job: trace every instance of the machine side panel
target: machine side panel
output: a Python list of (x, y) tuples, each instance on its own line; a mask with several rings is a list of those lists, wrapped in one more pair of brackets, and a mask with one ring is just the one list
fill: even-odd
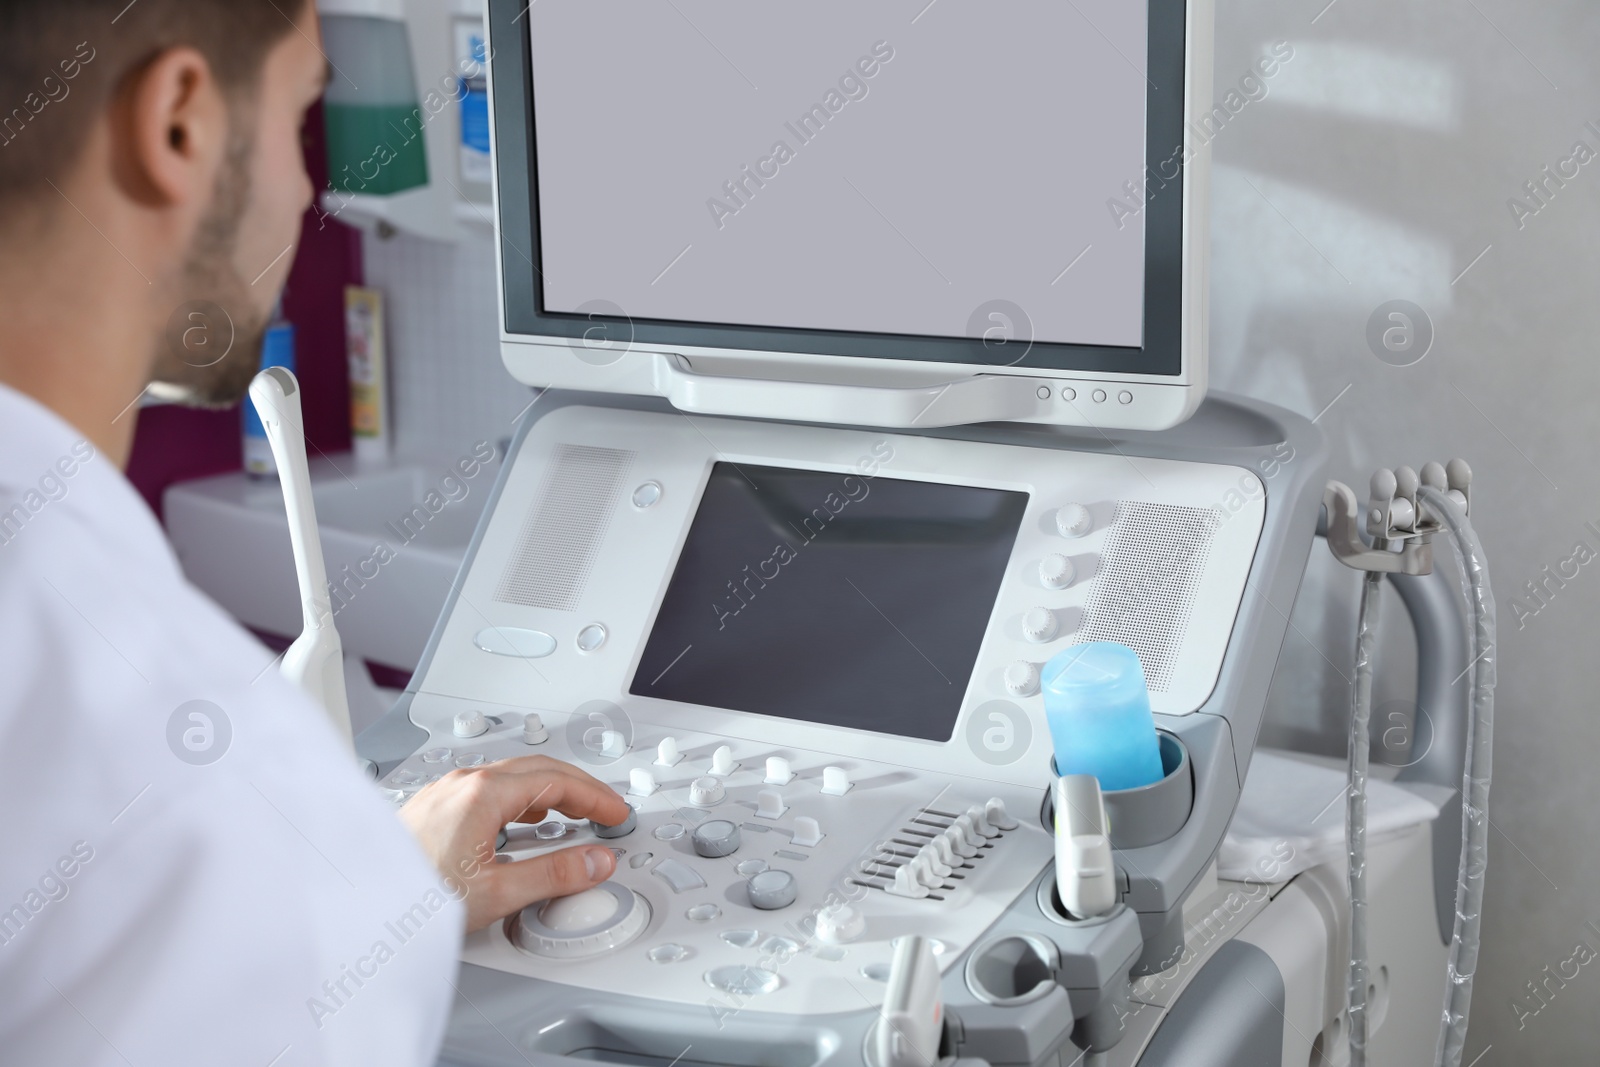
[(1255, 946), (1233, 940), (1220, 948), (1169, 1012), (1139, 1062), (1142, 1067), (1280, 1067), (1283, 1038), (1285, 987), (1282, 975), (1268, 954)]

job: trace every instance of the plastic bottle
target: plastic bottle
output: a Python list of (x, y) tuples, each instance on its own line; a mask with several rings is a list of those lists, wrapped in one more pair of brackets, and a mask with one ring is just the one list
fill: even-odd
[[(266, 433), (252, 400), (247, 396), (242, 405), (243, 423), (243, 454), (245, 470), (250, 476), (260, 478), (277, 478), (277, 468)], [(261, 351), (260, 370), (272, 366), (281, 366), (295, 371), (295, 334), (293, 324), (283, 318), (280, 309), (264, 334)]]
[(1133, 649), (1111, 641), (1075, 645), (1055, 655), (1041, 671), (1041, 686), (1055, 754), (1056, 774), (1094, 774), (1105, 791), (1143, 787), (1163, 779), (1164, 773), (1142, 665)]

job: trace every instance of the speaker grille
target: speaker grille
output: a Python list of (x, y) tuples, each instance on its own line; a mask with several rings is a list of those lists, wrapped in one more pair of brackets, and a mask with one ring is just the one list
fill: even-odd
[(576, 609), (600, 544), (617, 505), (620, 487), (636, 453), (630, 451), (588, 446), (560, 445), (555, 449), (541, 485), (519, 533), (513, 555), (494, 593), (498, 602), (567, 611)]
[(1112, 640), (1132, 648), (1139, 656), (1149, 690), (1166, 693), (1191, 617), (1197, 586), (1205, 570), (1218, 520), (1213, 510), (1119, 501), (1075, 643)]

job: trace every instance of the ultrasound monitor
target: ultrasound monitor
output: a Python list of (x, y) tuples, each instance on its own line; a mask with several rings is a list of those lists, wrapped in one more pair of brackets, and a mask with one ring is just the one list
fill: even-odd
[(503, 45), (492, 66), (505, 363), (526, 384), (664, 396), (683, 411), (909, 427), (997, 420), (1160, 429), (1187, 418), (1204, 394), (1205, 149), (1186, 144), (1185, 103), (1209, 99), (1208, 64), (1187, 60), (1183, 3), (1025, 0), (985, 6), (965, 0), (757, 5), (701, 0), (671, 3), (540, 0), (494, 38)]

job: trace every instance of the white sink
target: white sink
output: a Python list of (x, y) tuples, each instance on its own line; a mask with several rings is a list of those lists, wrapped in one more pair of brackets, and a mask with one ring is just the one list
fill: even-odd
[[(338, 629), (348, 654), (403, 670), (416, 668), (497, 475), (498, 461), (480, 466), (474, 478), (462, 478), (454, 459), (357, 468), (349, 455), (312, 461), (312, 488)], [(292, 638), (302, 631), (301, 613), (283, 499), (276, 479), (257, 480), (240, 472), (172, 485), (164, 494), (165, 524), (187, 577), (244, 624), (256, 630)]]

